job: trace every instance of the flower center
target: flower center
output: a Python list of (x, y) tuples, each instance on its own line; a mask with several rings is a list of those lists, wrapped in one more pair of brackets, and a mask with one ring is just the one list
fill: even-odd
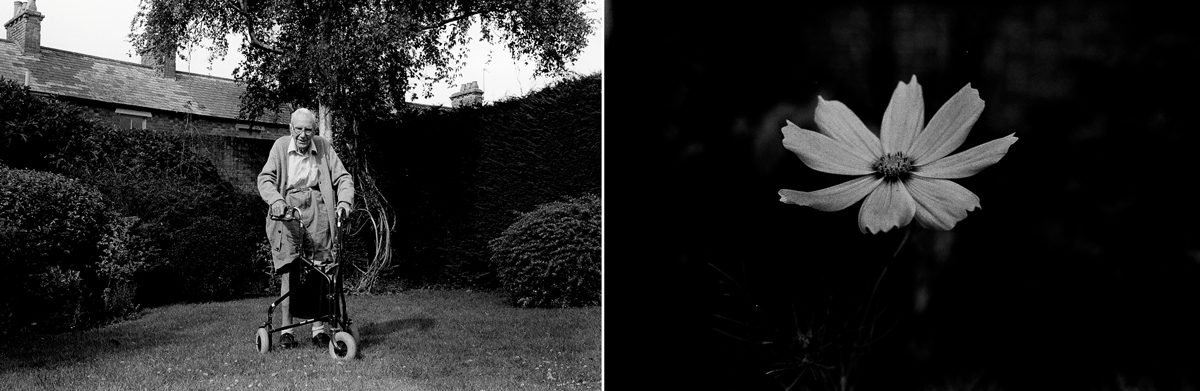
[(892, 180), (905, 178), (909, 173), (913, 171), (913, 167), (914, 160), (898, 152), (886, 154), (878, 159), (876, 162), (872, 164), (872, 169), (876, 171), (876, 174), (882, 176), (883, 178)]

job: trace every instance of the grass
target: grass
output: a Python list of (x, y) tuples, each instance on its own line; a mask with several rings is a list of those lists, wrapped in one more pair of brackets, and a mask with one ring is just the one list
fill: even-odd
[[(0, 344), (0, 388), (13, 390), (70, 389), (107, 390), (217, 390), (232, 389), (307, 390), (339, 389), (401, 390), (600, 390), (600, 308), (544, 309), (519, 309), (508, 306), (499, 294), (485, 292), (416, 290), (393, 295), (348, 297), (350, 314), (361, 335), (359, 360), (335, 362), (324, 348), (319, 349), (307, 343), (291, 350), (274, 350), (262, 356), (255, 349), (253, 333), (265, 318), (265, 309), (273, 298), (267, 297), (215, 303), (176, 305), (146, 310), (140, 318), (88, 331), (11, 337)], [(296, 336), (308, 336), (308, 325), (298, 329)]]

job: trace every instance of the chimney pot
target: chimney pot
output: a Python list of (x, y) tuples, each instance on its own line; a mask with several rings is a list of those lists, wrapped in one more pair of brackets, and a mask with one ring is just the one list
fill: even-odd
[(482, 104), (483, 100), (483, 91), (478, 88), (478, 82), (473, 81), (465, 84), (462, 84), (459, 91), (451, 95), (452, 107), (457, 108), (465, 106), (477, 106)]
[(162, 70), (164, 77), (172, 79), (176, 78), (176, 50), (173, 48), (168, 55), (164, 56), (162, 63), (164, 64)]
[(14, 1), (14, 15), (5, 25), (6, 29), (7, 39), (16, 42), (20, 48), (22, 54), (33, 54), (35, 55), (40, 53), (40, 23), (45, 16), (36, 10), (36, 1), (32, 0), (28, 4), (21, 1)]
[(154, 54), (151, 52), (144, 53), (141, 58), (141, 63), (144, 65), (149, 66), (155, 69), (159, 75), (168, 78), (176, 78), (176, 64), (175, 62), (176, 52), (173, 48), (169, 54), (157, 59)]

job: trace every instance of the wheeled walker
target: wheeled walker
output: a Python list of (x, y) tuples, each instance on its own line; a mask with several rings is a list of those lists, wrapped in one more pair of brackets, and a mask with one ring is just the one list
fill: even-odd
[[(329, 263), (314, 259), (313, 251), (306, 247), (307, 235), (300, 235), (299, 256), (287, 266), (291, 273), (299, 273), (298, 281), (268, 307), (266, 320), (256, 331), (256, 347), (261, 355), (272, 350), (272, 334), (286, 330), (318, 322), (328, 322), (331, 335), (328, 350), (331, 357), (338, 360), (350, 360), (357, 356), (359, 336), (348, 314), (343, 289), (343, 273), (338, 257), (340, 249), (341, 219), (336, 224), (337, 228), (333, 233), (333, 249), (331, 249)], [(273, 312), (283, 301), (291, 296), (290, 310), (294, 317), (309, 319), (303, 322), (273, 327)], [(306, 232), (300, 217), (300, 208), (291, 207), (281, 216), (270, 216), (271, 220), (300, 224), (300, 232)], [(279, 234), (288, 235), (287, 229)]]

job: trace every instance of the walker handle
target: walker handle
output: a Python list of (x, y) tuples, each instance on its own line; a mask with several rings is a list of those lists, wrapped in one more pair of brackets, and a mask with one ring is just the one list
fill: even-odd
[(300, 214), (300, 210), (296, 207), (285, 208), (283, 215), (274, 216), (274, 215), (269, 216), (271, 220), (282, 221), (290, 221), (299, 219)]

